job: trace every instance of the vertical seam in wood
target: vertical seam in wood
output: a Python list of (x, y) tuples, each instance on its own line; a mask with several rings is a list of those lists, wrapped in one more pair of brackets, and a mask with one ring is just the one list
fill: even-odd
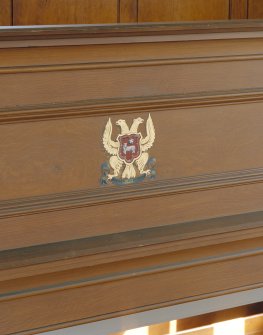
[(136, 7), (137, 5), (136, 12), (136, 21), (138, 24), (139, 20), (139, 0), (136, 0)]
[(228, 16), (230, 21), (232, 18), (232, 1), (234, 0), (229, 0), (229, 15)]
[(247, 0), (246, 2), (247, 6), (246, 11), (246, 18), (249, 19), (249, 8), (250, 0)]
[(117, 0), (117, 23), (120, 23), (120, 1), (122, 0)]
[(10, 22), (13, 27), (14, 23), (14, 1), (12, 0), (10, 2), (10, 8), (11, 6), (10, 11)]

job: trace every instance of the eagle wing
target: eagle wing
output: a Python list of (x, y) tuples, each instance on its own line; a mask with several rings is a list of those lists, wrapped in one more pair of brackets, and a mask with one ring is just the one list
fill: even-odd
[(146, 137), (141, 140), (141, 148), (143, 152), (146, 151), (151, 148), (155, 140), (155, 130), (152, 119), (150, 114), (149, 114), (146, 125), (147, 135)]
[(111, 140), (112, 130), (112, 125), (110, 117), (106, 125), (103, 136), (103, 144), (106, 151), (111, 155), (117, 155), (119, 147), (119, 142), (116, 142)]

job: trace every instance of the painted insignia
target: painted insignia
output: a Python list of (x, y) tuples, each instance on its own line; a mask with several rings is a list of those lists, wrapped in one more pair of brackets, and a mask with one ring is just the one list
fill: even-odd
[(156, 176), (155, 167), (155, 159), (149, 157), (148, 150), (152, 147), (155, 140), (155, 129), (150, 113), (146, 123), (147, 134), (144, 138), (138, 130), (139, 125), (143, 123), (143, 119), (139, 117), (133, 120), (133, 124), (129, 128), (125, 120), (119, 120), (115, 123), (121, 128), (121, 133), (117, 136), (116, 141), (112, 141), (112, 123), (110, 117), (106, 125), (103, 136), (103, 144), (105, 149), (111, 156), (108, 162), (102, 163), (102, 171), (101, 184), (113, 184), (120, 185), (138, 182), (148, 178), (152, 179)]

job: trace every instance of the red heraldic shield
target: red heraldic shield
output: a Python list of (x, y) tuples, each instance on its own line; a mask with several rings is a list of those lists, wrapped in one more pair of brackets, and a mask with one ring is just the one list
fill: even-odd
[(119, 151), (119, 158), (128, 164), (130, 164), (141, 155), (141, 148), (140, 143), (141, 139), (141, 135), (142, 134), (138, 133), (136, 134), (124, 135), (120, 135), (118, 136), (118, 140), (120, 144)]

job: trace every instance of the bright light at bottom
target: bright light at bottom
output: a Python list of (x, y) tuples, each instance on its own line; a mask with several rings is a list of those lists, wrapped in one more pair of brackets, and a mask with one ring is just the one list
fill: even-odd
[(140, 328), (128, 330), (124, 332), (124, 335), (148, 335), (148, 327), (142, 327)]
[(215, 324), (214, 327), (214, 335), (245, 335), (245, 320), (241, 318), (240, 319), (236, 319), (219, 323)]
[(173, 335), (176, 334), (177, 330), (177, 322), (175, 319), (174, 321), (170, 321), (169, 326), (169, 334)]

